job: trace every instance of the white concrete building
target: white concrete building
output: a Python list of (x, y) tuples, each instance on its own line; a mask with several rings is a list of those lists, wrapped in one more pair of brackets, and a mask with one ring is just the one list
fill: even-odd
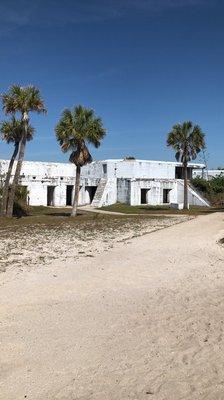
[[(149, 204), (153, 205), (168, 204), (183, 204), (183, 181), (182, 168), (180, 163), (174, 162), (154, 161), (129, 159), (110, 159), (112, 160), (96, 161), (82, 168), (79, 201), (79, 205), (91, 204), (97, 207), (113, 204), (117, 202), (126, 203), (132, 205)], [(75, 173), (76, 167), (72, 164), (62, 163), (32, 162), (26, 161), (23, 165), (20, 182), (22, 185), (27, 187), (29, 194), (29, 205), (60, 206), (71, 205), (74, 194)], [(203, 198), (193, 187), (189, 185), (189, 204), (205, 206), (209, 206), (208, 201)], [(3, 180), (8, 168), (8, 161), (4, 160), (0, 160), (0, 175)], [(203, 170), (204, 165), (200, 164), (189, 164), (188, 175), (190, 180), (195, 169)]]

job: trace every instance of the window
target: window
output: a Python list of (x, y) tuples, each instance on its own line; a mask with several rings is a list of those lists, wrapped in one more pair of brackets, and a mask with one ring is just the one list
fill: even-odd
[[(184, 179), (184, 171), (182, 166), (179, 166), (175, 168), (175, 179)], [(192, 171), (193, 171), (192, 167), (188, 167), (187, 169), (187, 173), (188, 179), (192, 179)]]
[(107, 174), (107, 164), (104, 164), (102, 165), (103, 169), (103, 173), (106, 174)]

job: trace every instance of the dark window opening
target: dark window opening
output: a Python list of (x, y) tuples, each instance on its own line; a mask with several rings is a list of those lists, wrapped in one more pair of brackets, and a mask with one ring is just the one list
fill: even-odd
[(176, 167), (175, 170), (175, 179), (183, 179), (183, 168), (181, 167)]
[(97, 186), (86, 186), (85, 188), (87, 191), (89, 195), (89, 198), (91, 204), (92, 202), (94, 197), (97, 189)]
[(147, 204), (147, 194), (149, 189), (141, 189), (141, 204)]
[(66, 206), (72, 206), (73, 189), (73, 185), (67, 185), (66, 190)]
[[(175, 179), (184, 179), (184, 171), (182, 166), (179, 166), (175, 167)], [(187, 170), (188, 179), (192, 179), (192, 173), (193, 169), (192, 167), (188, 167)]]
[(102, 167), (103, 165), (103, 173), (106, 174), (107, 174), (107, 164), (103, 164)]
[(54, 206), (54, 198), (55, 186), (48, 186), (47, 189), (47, 206)]
[(163, 203), (165, 204), (170, 203), (170, 196), (169, 194), (171, 189), (163, 189)]

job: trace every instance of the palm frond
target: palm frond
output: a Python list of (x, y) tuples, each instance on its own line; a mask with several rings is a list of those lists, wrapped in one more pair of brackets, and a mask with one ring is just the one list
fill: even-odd
[(175, 156), (177, 160), (185, 164), (192, 160), (196, 159), (199, 152), (205, 148), (205, 136), (200, 127), (196, 124), (195, 127), (191, 121), (187, 121), (182, 124), (177, 124), (173, 126), (172, 131), (168, 134), (167, 141), (167, 146), (172, 147), (176, 153)]
[(88, 109), (80, 105), (78, 105), (71, 109), (66, 109), (62, 112), (61, 117), (58, 123), (55, 128), (56, 139), (61, 147), (62, 151), (72, 150), (73, 152), (70, 158), (77, 161), (78, 159), (77, 152), (84, 154), (85, 152), (85, 157), (86, 163), (90, 162), (90, 156), (87, 157), (87, 151), (82, 150), (87, 148), (85, 143), (90, 143), (96, 148), (100, 146), (101, 142), (105, 135), (106, 131), (103, 125), (101, 118), (95, 116), (93, 109)]
[[(10, 121), (5, 121), (0, 124), (0, 131), (2, 139), (8, 143), (15, 143), (20, 141), (24, 132), (24, 126), (22, 121), (17, 119), (13, 116)], [(32, 140), (35, 130), (30, 124), (28, 124), (26, 136), (28, 141)]]
[(3, 111), (7, 114), (12, 114), (17, 112), (26, 113), (32, 112), (43, 113), (47, 112), (45, 107), (44, 102), (41, 96), (39, 89), (34, 86), (28, 86), (24, 87), (17, 85), (13, 85), (9, 88), (8, 92), (1, 95), (3, 106)]

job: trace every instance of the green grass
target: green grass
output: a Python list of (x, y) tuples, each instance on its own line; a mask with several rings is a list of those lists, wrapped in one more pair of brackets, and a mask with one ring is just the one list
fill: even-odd
[[(167, 218), (165, 214), (176, 215), (201, 215), (219, 211), (224, 211), (224, 208), (191, 207), (189, 211), (180, 211), (169, 208), (169, 206), (149, 206), (145, 205), (137, 206), (132, 206), (118, 203), (113, 205), (100, 208), (104, 210), (123, 213), (124, 215), (93, 213), (85, 211), (79, 211), (77, 217), (71, 217), (70, 219), (71, 208), (62, 208), (38, 206), (29, 207), (29, 215), (19, 218), (15, 217), (11, 218), (0, 218), (0, 231), (8, 227), (15, 228), (26, 226), (41, 226), (45, 228), (60, 228), (76, 226), (84, 228), (87, 224), (89, 229), (97, 224), (104, 226), (106, 230), (107, 223), (115, 225), (127, 218), (131, 221), (131, 218), (136, 219), (136, 217), (141, 218), (162, 219)], [(136, 214), (136, 216), (129, 215), (131, 214)]]
[[(102, 225), (106, 230), (107, 224), (112, 224), (116, 225), (128, 219), (131, 223), (131, 219), (136, 220), (136, 217), (132, 217), (131, 215), (117, 216), (119, 215), (111, 215), (99, 213), (93, 213), (85, 211), (79, 211), (77, 217), (70, 217), (71, 209), (67, 207), (65, 208), (48, 207), (40, 206), (35, 206), (29, 207), (29, 215), (21, 217), (5, 218), (0, 217), (0, 231), (9, 228), (29, 227), (33, 226), (33, 227), (54, 228), (59, 228), (57, 229), (68, 227), (68, 228), (77, 226), (77, 229), (81, 227), (84, 229), (87, 225), (89, 230), (91, 231), (91, 227), (95, 227), (97, 225)], [(165, 216), (158, 217), (151, 215), (139, 215), (139, 218), (161, 219), (165, 219)]]
[(219, 211), (224, 211), (224, 208), (216, 207), (209, 207), (211, 208), (206, 207), (192, 206), (191, 205), (190, 210), (177, 210), (173, 209), (168, 206), (160, 206), (142, 205), (136, 206), (132, 206), (125, 204), (118, 203), (108, 206), (103, 207), (100, 209), (107, 211), (116, 212), (120, 212), (126, 214), (141, 214), (145, 215), (156, 214), (168, 214), (173, 215), (171, 214), (180, 215), (201, 215)]

